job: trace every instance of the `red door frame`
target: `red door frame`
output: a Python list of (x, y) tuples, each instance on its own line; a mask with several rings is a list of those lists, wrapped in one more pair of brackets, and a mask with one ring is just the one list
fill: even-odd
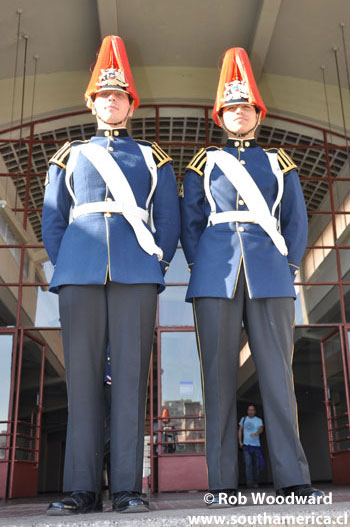
[[(17, 386), (13, 416), (12, 443), (10, 461), (9, 482), (8, 497), (12, 498), (24, 496), (37, 496), (37, 491), (41, 428), (41, 423), (43, 404), (43, 395), (44, 377), (46, 346), (45, 342), (22, 328), (20, 332), (17, 369), (16, 388)], [(37, 410), (35, 417), (33, 408), (30, 422), (19, 421), (19, 406), (21, 377), (22, 373), (23, 345), (24, 336), (36, 342), (41, 348), (41, 362), (39, 386), (39, 397)], [(34, 460), (20, 460), (16, 459), (16, 454), (17, 450), (23, 450), (33, 455)], [(31, 440), (35, 446), (29, 447), (17, 447), (17, 438), (27, 439)], [(30, 430), (30, 434), (21, 434), (18, 430), (18, 424), (25, 424)]]
[(2, 448), (5, 452), (5, 457), (0, 462), (0, 499), (7, 498), (8, 476), (11, 454), (10, 448), (12, 435), (12, 407), (16, 370), (16, 350), (14, 337), (15, 333), (15, 328), (0, 328), (0, 335), (13, 335), (12, 346), (11, 375), (10, 391), (9, 398), (9, 405), (7, 421), (2, 421), (0, 424), (7, 424), (7, 432), (1, 432), (0, 437), (6, 436), (6, 441)]
[[(43, 401), (44, 370), (45, 366), (46, 345), (44, 341), (38, 338), (22, 327), (19, 331), (19, 339), (18, 346), (15, 338), (16, 328), (0, 328), (0, 335), (13, 334), (13, 340), (11, 368), (11, 382), (8, 417), (6, 434), (2, 433), (1, 436), (6, 435), (6, 445), (2, 447), (5, 451), (5, 458), (0, 463), (0, 498), (10, 498), (28, 496), (36, 496), (37, 488), (41, 431), (41, 424)], [(41, 348), (41, 361), (39, 387), (39, 397), (36, 417), (32, 411), (31, 422), (19, 421), (19, 411), (20, 389), (22, 371), (23, 347), (24, 336), (36, 342)], [(33, 454), (34, 459), (32, 461), (16, 459), (16, 450), (21, 450)], [(33, 441), (34, 447), (25, 447), (17, 446), (17, 438)], [(19, 424), (23, 424), (30, 429), (30, 435), (18, 432)]]
[[(336, 444), (350, 440), (350, 407), (349, 384), (347, 373), (349, 367), (349, 363), (346, 358), (343, 328), (340, 326), (331, 331), (320, 340), (321, 356), (325, 399), (324, 400), (327, 420), (328, 438), (331, 463), (333, 484), (349, 484), (350, 460), (350, 448), (335, 448)], [(331, 404), (328, 395), (327, 370), (326, 366), (325, 349), (325, 343), (335, 335), (339, 335), (340, 349), (344, 382), (346, 407), (346, 411), (339, 415), (334, 416), (332, 411)], [(340, 430), (347, 430), (347, 435), (341, 438), (336, 438), (335, 433)], [(344, 418), (345, 416), (347, 423), (342, 425), (337, 424), (338, 419)]]

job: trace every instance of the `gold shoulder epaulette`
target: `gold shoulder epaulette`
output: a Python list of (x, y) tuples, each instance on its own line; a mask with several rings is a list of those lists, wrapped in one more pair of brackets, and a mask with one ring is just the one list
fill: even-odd
[(86, 143), (90, 141), (88, 140), (75, 140), (70, 142), (68, 141), (50, 158), (49, 163), (50, 164), (55, 164), (59, 166), (64, 169), (66, 168), (66, 163), (69, 156), (71, 150), (71, 146), (76, 143)]
[(90, 139), (80, 140), (78, 139), (74, 141), (67, 141), (49, 160), (49, 164), (54, 163), (52, 164), (57, 165), (62, 168), (66, 168), (67, 162), (66, 164), (67, 159), (69, 156), (71, 148), (74, 143), (88, 143)]
[(59, 166), (64, 169), (66, 168), (66, 162), (68, 155), (69, 157), (71, 147), (71, 143), (68, 141), (49, 159), (49, 164), (55, 164)]
[(214, 146), (209, 146), (211, 147), (203, 148), (198, 151), (187, 166), (186, 169), (188, 169), (192, 170), (198, 174), (199, 176), (203, 176), (204, 172), (205, 165), (207, 160), (207, 150), (213, 149), (217, 149), (219, 150), (222, 148)]
[(188, 169), (192, 170), (198, 174), (199, 176), (203, 176), (205, 164), (206, 164), (207, 157), (207, 153), (205, 148), (203, 148), (197, 152), (190, 162), (187, 166), (186, 169)]
[(172, 161), (172, 158), (168, 156), (168, 155), (156, 142), (152, 142), (152, 153), (154, 157), (156, 162), (157, 168), (159, 168), (168, 162)]
[(284, 150), (281, 148), (279, 148), (277, 154), (278, 161), (280, 165), (281, 169), (283, 173), (287, 173), (294, 169), (297, 169), (297, 166)]

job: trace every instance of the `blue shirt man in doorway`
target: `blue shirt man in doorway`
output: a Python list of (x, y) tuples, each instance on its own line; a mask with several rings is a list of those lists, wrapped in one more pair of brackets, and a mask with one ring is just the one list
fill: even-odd
[(260, 468), (263, 462), (260, 446), (260, 435), (263, 431), (263, 423), (262, 419), (256, 416), (256, 409), (254, 405), (249, 405), (247, 411), (247, 416), (241, 418), (239, 425), (238, 435), (240, 448), (243, 448), (245, 466), (246, 480), (247, 487), (257, 488), (258, 484)]

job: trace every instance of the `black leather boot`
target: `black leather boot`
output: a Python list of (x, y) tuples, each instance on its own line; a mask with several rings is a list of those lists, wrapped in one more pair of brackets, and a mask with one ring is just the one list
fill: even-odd
[(305, 484), (306, 485), (300, 485), (287, 487), (276, 490), (276, 496), (283, 496), (285, 497), (294, 495), (295, 497), (299, 497), (322, 498), (326, 495), (324, 492), (309, 485)]
[(51, 502), (47, 510), (47, 514), (53, 516), (58, 516), (80, 514), (98, 512), (102, 512), (103, 509), (101, 495), (94, 492), (84, 491), (74, 491), (68, 496), (61, 500), (63, 501)]
[[(231, 503), (229, 502), (229, 498), (233, 496), (235, 497), (237, 495), (237, 491), (234, 489), (220, 489), (218, 490), (214, 489), (216, 490), (211, 490), (206, 494), (207, 498), (210, 493), (213, 497), (211, 501), (209, 498), (206, 502), (207, 508), (214, 509), (223, 508), (227, 508), (237, 506), (237, 502)], [(227, 495), (227, 502), (226, 504), (226, 500), (220, 500), (219, 494), (221, 493), (226, 493)]]
[(113, 510), (117, 512), (127, 513), (132, 512), (149, 512), (149, 505), (147, 501), (141, 497), (140, 493), (136, 492), (124, 491), (113, 494)]

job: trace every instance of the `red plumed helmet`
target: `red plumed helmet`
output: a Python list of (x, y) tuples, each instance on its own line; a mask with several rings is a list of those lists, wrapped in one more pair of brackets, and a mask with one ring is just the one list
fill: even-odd
[(224, 107), (236, 104), (245, 103), (255, 105), (260, 111), (260, 121), (266, 116), (266, 108), (257, 87), (248, 56), (246, 52), (243, 48), (230, 48), (225, 52), (219, 80), (216, 98), (212, 115), (213, 119), (218, 126), (221, 126), (218, 116)]
[(129, 64), (128, 58), (124, 43), (120, 37), (111, 35), (104, 38), (101, 47), (99, 51), (98, 56), (89, 84), (85, 93), (85, 98), (87, 106), (92, 109), (93, 100), (96, 93), (106, 90), (117, 90), (126, 92), (132, 97), (135, 109), (139, 106), (140, 102), (133, 79)]

